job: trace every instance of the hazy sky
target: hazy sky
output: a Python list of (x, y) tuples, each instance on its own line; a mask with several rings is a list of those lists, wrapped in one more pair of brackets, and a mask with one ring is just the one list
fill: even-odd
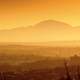
[(51, 19), (65, 22), (70, 24), (74, 26), (76, 26), (80, 25), (80, 0), (0, 0), (0, 29), (3, 29), (12, 28), (26, 26), (35, 24), (39, 22), (47, 19)]

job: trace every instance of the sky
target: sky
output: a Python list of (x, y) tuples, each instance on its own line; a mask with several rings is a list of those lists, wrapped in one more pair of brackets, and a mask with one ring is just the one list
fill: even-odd
[(0, 0), (0, 29), (9, 29), (13, 28), (26, 26), (33, 25), (41, 21), (48, 20), (48, 19), (52, 20), (56, 20), (64, 22), (74, 26), (80, 26), (80, 0)]

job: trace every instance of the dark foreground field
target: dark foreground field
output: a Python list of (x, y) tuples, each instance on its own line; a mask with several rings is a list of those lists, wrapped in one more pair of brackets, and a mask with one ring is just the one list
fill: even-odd
[[(13, 45), (0, 45), (0, 80), (80, 80), (80, 65), (79, 67), (80, 63), (80, 56), (76, 56), (78, 55), (77, 54), (79, 55), (80, 53), (80, 48), (78, 47), (49, 47), (33, 46), (29, 46)], [(62, 58), (65, 56), (66, 56), (66, 58)]]
[(58, 67), (51, 69), (39, 69), (27, 71), (10, 71), (0, 72), (0, 80), (80, 80), (80, 76), (79, 67), (75, 66), (67, 67), (66, 69), (66, 65), (65, 67)]

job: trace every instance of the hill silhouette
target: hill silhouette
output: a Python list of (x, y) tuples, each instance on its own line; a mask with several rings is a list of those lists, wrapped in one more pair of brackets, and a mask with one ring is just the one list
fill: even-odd
[(78, 27), (73, 27), (70, 25), (66, 23), (58, 21), (52, 20), (47, 20), (43, 21), (34, 25), (33, 25), (26, 27), (21, 27), (8, 30), (0, 30), (0, 42), (42, 42), (57, 41), (71, 41), (78, 40), (79, 41), (80, 40), (79, 36), (80, 32), (80, 28)]

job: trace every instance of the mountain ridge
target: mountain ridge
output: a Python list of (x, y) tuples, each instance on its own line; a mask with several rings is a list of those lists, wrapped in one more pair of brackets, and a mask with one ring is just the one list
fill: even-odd
[[(23, 29), (27, 28), (34, 27), (38, 25), (49, 23), (50, 25), (50, 23), (53, 24), (57, 23), (56, 24), (58, 23), (63, 24), (67, 26), (71, 27), (73, 26), (64, 22), (53, 20), (43, 20), (45, 21), (41, 21), (33, 25), (28, 25), (30, 26), (24, 27), (25, 26), (15, 28), (9, 29), (4, 29), (0, 30), (1, 31), (12, 30), (16, 30), (22, 28), (20, 29), (25, 28)], [(79, 26), (78, 25), (78, 27), (79, 27)]]
[(58, 41), (56, 40), (62, 41), (73, 40), (71, 41), (76, 40), (80, 40), (79, 36), (80, 32), (79, 26), (78, 28), (76, 27), (74, 27), (66, 23), (58, 21), (52, 20), (44, 20), (46, 21), (42, 21), (32, 26), (33, 25), (26, 27), (21, 27), (8, 30), (0, 30), (0, 42), (41, 42), (54, 41)]

